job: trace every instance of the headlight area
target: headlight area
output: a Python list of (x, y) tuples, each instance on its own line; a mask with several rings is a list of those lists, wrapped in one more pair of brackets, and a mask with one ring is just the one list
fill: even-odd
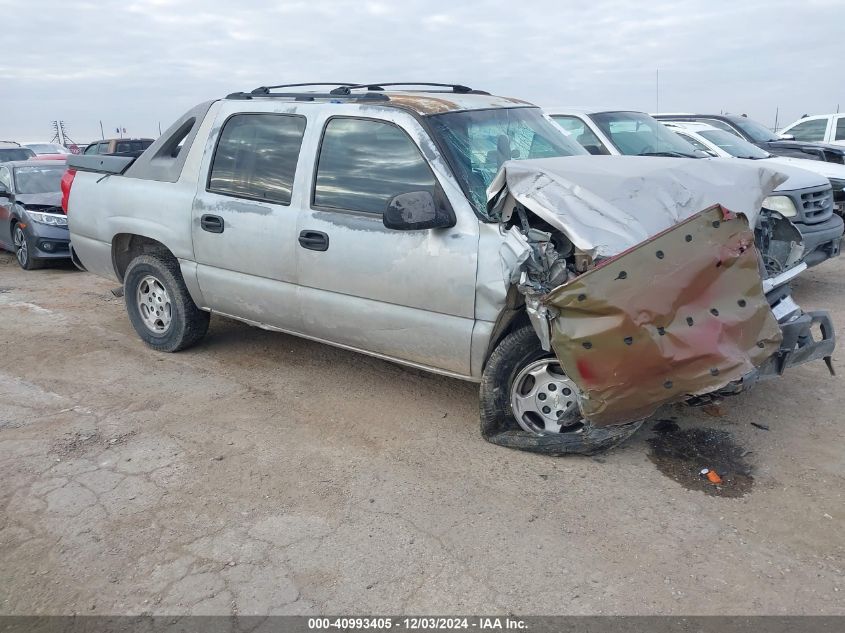
[(67, 216), (59, 213), (50, 213), (25, 209), (25, 213), (30, 220), (37, 223), (50, 226), (65, 227), (67, 226)]
[(785, 217), (791, 218), (797, 216), (797, 208), (791, 199), (787, 196), (776, 195), (767, 197), (762, 201), (762, 207), (771, 211), (775, 211)]

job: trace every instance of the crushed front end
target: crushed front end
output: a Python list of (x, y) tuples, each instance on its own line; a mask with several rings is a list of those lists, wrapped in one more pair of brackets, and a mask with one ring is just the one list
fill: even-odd
[[(553, 351), (567, 377), (577, 385), (582, 422), (593, 427), (610, 427), (646, 419), (662, 405), (675, 402), (700, 402), (740, 392), (763, 378), (780, 375), (786, 368), (821, 358), (829, 365), (836, 342), (830, 317), (824, 312), (804, 313), (791, 298), (788, 281), (807, 267), (800, 262), (802, 248), (787, 220), (760, 214), (760, 202), (779, 181), (777, 173), (760, 170), (723, 174), (721, 165), (708, 177), (719, 186), (707, 188), (706, 182), (677, 162), (647, 178), (652, 161), (618, 163), (614, 188), (597, 195), (598, 185), (612, 174), (601, 164), (599, 177), (582, 163), (560, 159), (506, 164), (490, 191), (490, 207), (500, 213), (504, 238), (501, 254), (504, 276), (524, 297), (526, 312), (545, 350)], [(745, 192), (735, 196), (730, 188), (720, 189), (724, 181)], [(714, 202), (725, 198), (735, 206), (731, 211)], [(655, 210), (648, 216), (643, 215), (650, 204)], [(754, 242), (766, 249), (763, 257)]]

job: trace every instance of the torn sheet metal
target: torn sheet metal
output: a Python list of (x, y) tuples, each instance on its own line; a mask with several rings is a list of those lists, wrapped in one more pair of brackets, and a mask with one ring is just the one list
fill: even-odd
[(549, 292), (543, 303), (559, 311), (560, 316), (552, 321), (552, 346), (565, 372), (582, 390), (582, 414), (596, 426), (614, 425), (645, 418), (663, 404), (714, 391), (750, 373), (778, 351), (782, 334), (762, 291), (757, 252), (747, 220), (716, 206), (704, 211)]
[(491, 217), (507, 222), (518, 202), (567, 236), (577, 248), (595, 258), (615, 256), (715, 204), (719, 204), (745, 216), (751, 226), (755, 226), (763, 199), (785, 180), (786, 176), (774, 170), (727, 159), (698, 160), (694, 159), (617, 156), (573, 156), (557, 158), (506, 161), (488, 188), (488, 212)]

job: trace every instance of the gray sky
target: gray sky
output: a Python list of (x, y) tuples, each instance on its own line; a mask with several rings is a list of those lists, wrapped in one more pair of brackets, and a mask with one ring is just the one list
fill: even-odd
[(781, 127), (805, 113), (826, 113), (845, 108), (845, 81), (843, 77), (845, 0), (653, 0), (641, 3), (620, 0), (562, 1), (321, 0), (266, 2), (255, 0), (0, 0), (0, 14), (14, 17), (4, 21), (0, 118), (0, 139), (50, 140), (50, 120), (62, 118), (73, 140), (84, 142), (99, 138), (100, 119), (109, 137), (120, 124), (131, 136), (155, 136), (192, 105), (204, 100), (263, 85), (327, 79), (368, 82), (404, 80), (456, 82), (545, 105), (591, 105), (655, 111), (655, 69), (660, 68), (660, 110), (744, 112), (771, 127), (779, 106)]

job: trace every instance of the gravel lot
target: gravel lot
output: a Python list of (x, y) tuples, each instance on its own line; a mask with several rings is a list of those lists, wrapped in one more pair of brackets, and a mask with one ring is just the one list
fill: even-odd
[[(674, 407), (658, 416), (678, 423), (650, 422), (626, 445), (598, 458), (552, 458), (502, 449), (484, 442), (478, 433), (477, 387), (215, 317), (207, 339), (197, 348), (173, 356), (150, 351), (135, 336), (112, 284), (66, 266), (25, 273), (3, 252), (0, 268), (0, 614), (281, 613), (754, 614), (845, 614), (845, 485), (842, 377), (831, 378), (821, 362), (793, 370), (785, 377), (705, 411)], [(710, 494), (678, 484), (654, 452), (657, 425), (671, 434), (733, 441), (751, 473), (737, 497)], [(845, 327), (845, 259), (809, 271), (795, 285), (795, 297), (805, 308), (830, 308), (841, 338)], [(689, 468), (712, 465), (695, 458)]]

